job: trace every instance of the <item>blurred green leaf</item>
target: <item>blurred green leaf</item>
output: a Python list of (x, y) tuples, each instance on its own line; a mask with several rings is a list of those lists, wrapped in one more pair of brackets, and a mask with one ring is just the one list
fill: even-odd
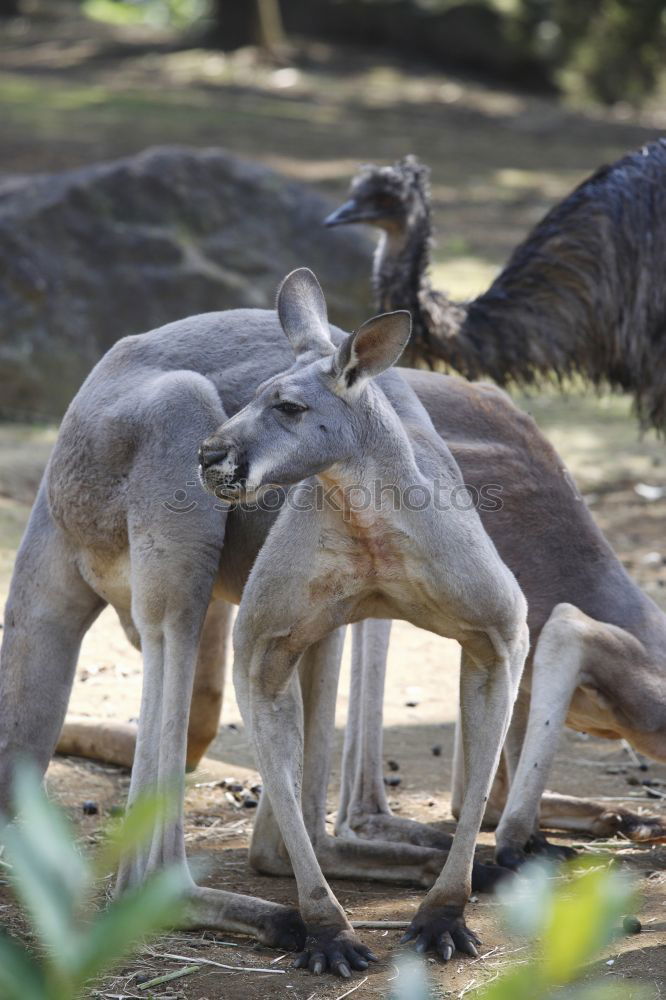
[(14, 824), (6, 826), (2, 833), (8, 859), (13, 867), (10, 877), (17, 896), (30, 915), (33, 926), (48, 952), (58, 956), (58, 962), (64, 969), (70, 965), (78, 945), (77, 914), (91, 881), (91, 873), (89, 867), (77, 849), (70, 829), (62, 813), (48, 801), (34, 767), (23, 765), (17, 769), (14, 788), (16, 806), (20, 819)]
[(397, 962), (398, 976), (391, 994), (391, 1000), (428, 1000), (431, 995), (431, 991), (427, 966), (417, 955), (408, 953), (400, 957)]
[[(627, 984), (597, 982), (581, 986), (572, 991), (567, 991), (566, 996), (561, 1000), (627, 1000)], [(641, 987), (636, 987), (632, 982), (631, 991), (631, 1000), (654, 1000), (654, 994)]]
[[(593, 983), (570, 988), (585, 967), (619, 930), (621, 915), (632, 909), (633, 895), (629, 882), (621, 873), (599, 866), (597, 861), (580, 861), (563, 868), (537, 862), (523, 868), (521, 877), (502, 887), (498, 894), (504, 907), (508, 925), (535, 941), (533, 957), (527, 964), (513, 968), (474, 995), (479, 1000), (547, 1000), (563, 987), (569, 987), (561, 997), (571, 1000), (619, 1000), (619, 993), (615, 984)], [(555, 879), (555, 871), (567, 873), (572, 877), (565, 879)]]
[(90, 874), (87, 864), (75, 844), (72, 830), (62, 811), (49, 801), (44, 791), (42, 781), (36, 769), (29, 762), (17, 767), (14, 783), (14, 799), (17, 812), (20, 817), (21, 839), (30, 845), (32, 852), (39, 855), (45, 866), (54, 871), (59, 871), (63, 882), (72, 894), (79, 892), (89, 882)]
[(173, 813), (175, 806), (175, 798), (164, 794), (146, 794), (137, 799), (123, 816), (113, 822), (108, 828), (104, 842), (97, 855), (94, 865), (95, 875), (102, 876), (115, 868), (122, 857), (136, 850), (149, 839), (157, 822), (163, 822)]
[(488, 986), (474, 993), (475, 1000), (535, 1000), (542, 996), (539, 970), (535, 963), (532, 963), (512, 968)]
[(122, 955), (136, 947), (147, 935), (171, 926), (183, 916), (182, 898), (188, 882), (187, 872), (182, 867), (174, 867), (160, 872), (137, 888), (126, 892), (119, 900), (113, 902), (103, 914), (99, 916), (82, 942), (78, 951), (77, 980), (82, 983), (96, 975)]
[(533, 939), (541, 935), (549, 918), (556, 886), (555, 874), (557, 869), (554, 865), (539, 861), (532, 861), (525, 865), (521, 873), (521, 877), (507, 880), (498, 884), (496, 894), (503, 907), (504, 920), (512, 932)]
[(599, 950), (606, 945), (617, 930), (621, 914), (631, 908), (632, 894), (626, 879), (616, 872), (599, 869), (585, 871), (555, 894), (549, 917), (544, 930), (543, 969), (545, 978), (552, 983), (564, 984), (572, 980), (584, 964), (592, 959)]
[(5, 1000), (53, 1000), (53, 995), (48, 992), (44, 974), (40, 967), (25, 949), (4, 934), (0, 933), (0, 996)]
[(145, 24), (157, 27), (169, 26), (183, 28), (205, 15), (209, 8), (208, 0), (137, 0), (84, 0), (83, 7), (86, 14), (93, 19), (104, 21), (114, 24)]
[(110, 904), (104, 912), (93, 916), (86, 910), (97, 872), (105, 872), (122, 856), (130, 855), (149, 838), (156, 824), (165, 822), (175, 807), (173, 796), (153, 795), (141, 798), (123, 819), (113, 825), (97, 862), (89, 863), (76, 848), (72, 832), (60, 810), (48, 802), (35, 768), (25, 765), (16, 770), (15, 797), (19, 820), (1, 832), (11, 866), (9, 874), (16, 896), (29, 917), (39, 948), (47, 952), (43, 959), (33, 956), (17, 942), (0, 936), (0, 1000), (74, 1000), (81, 995), (87, 981), (137, 947), (146, 936), (176, 923), (183, 913), (182, 899), (190, 875), (184, 865), (164, 870)]

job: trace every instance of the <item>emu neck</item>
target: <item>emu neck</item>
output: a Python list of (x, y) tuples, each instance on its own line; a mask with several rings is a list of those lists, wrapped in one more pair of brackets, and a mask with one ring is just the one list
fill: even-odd
[[(547, 265), (539, 262), (543, 254), (539, 233), (519, 247), (504, 270), (485, 293), (469, 303), (455, 303), (444, 293), (433, 288), (429, 274), (431, 259), (432, 233), (430, 210), (426, 194), (416, 192), (411, 212), (404, 221), (382, 231), (374, 258), (373, 283), (377, 306), (382, 312), (405, 308), (412, 314), (413, 334), (403, 361), (411, 365), (425, 362), (433, 368), (442, 364), (470, 379), (491, 378), (502, 386), (511, 380), (530, 384), (548, 371), (564, 377), (573, 370), (583, 371), (594, 381), (598, 379), (581, 358), (580, 332), (567, 310), (572, 308), (569, 299), (592, 300), (592, 296), (571, 288), (572, 278), (568, 272), (554, 279), (551, 270), (557, 275), (562, 265), (557, 255), (549, 252)], [(553, 293), (553, 288), (562, 285), (570, 289), (569, 298)], [(576, 310), (580, 327), (584, 326), (581, 310)], [(577, 275), (576, 281), (583, 285), (586, 277)]]
[(405, 363), (411, 364), (420, 359), (431, 361), (435, 356), (451, 363), (447, 355), (466, 319), (466, 307), (451, 300), (444, 294), (433, 289), (429, 275), (432, 243), (430, 211), (423, 197), (423, 205), (413, 211), (406, 221), (389, 230), (383, 231), (374, 257), (373, 282), (376, 305), (382, 313), (399, 309), (408, 309), (412, 317), (412, 337), (410, 346), (404, 356)]
[(428, 273), (430, 265), (431, 227), (429, 210), (420, 209), (413, 211), (409, 218), (383, 231), (375, 254), (373, 272), (373, 284), (377, 303), (382, 311), (391, 311), (397, 309), (418, 309), (419, 292), (431, 288)]

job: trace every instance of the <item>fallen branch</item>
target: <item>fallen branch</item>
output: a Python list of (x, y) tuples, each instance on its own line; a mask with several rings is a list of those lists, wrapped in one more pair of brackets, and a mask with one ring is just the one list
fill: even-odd
[(156, 977), (148, 981), (137, 986), (136, 988), (142, 991), (152, 987), (157, 986), (194, 973), (200, 970), (198, 965), (191, 965), (182, 969)]
[(410, 926), (410, 921), (390, 920), (359, 920), (351, 922), (352, 927), (356, 929), (404, 929)]
[(367, 981), (369, 977), (367, 976), (362, 980), (360, 981), (351, 988), (344, 993), (335, 999), (337, 1000), (344, 1000), (344, 998), (348, 996), (362, 986)]
[(194, 956), (185, 956), (169, 953), (162, 953), (150, 952), (151, 956), (158, 959), (168, 959), (176, 961), (196, 963), (198, 965), (208, 965), (232, 971), (271, 974), (286, 974), (285, 970), (273, 968), (268, 968), (236, 966)]

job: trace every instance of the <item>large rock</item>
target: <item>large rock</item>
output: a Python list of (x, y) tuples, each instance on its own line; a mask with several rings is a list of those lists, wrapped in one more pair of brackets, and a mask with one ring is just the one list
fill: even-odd
[(55, 174), (5, 178), (0, 183), (0, 413), (60, 416), (90, 368), (117, 339), (198, 312), (242, 306), (272, 307), (278, 281), (294, 267), (308, 265), (318, 274), (326, 292), (332, 320), (349, 329), (367, 316), (370, 305), (369, 273), (372, 244), (357, 231), (324, 229), (320, 223), (332, 206), (318, 193), (256, 164), (245, 162), (217, 149), (158, 148), (120, 161)]

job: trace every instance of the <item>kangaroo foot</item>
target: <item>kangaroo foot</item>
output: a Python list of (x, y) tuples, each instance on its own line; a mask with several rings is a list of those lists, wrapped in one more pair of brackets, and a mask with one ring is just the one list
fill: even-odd
[(344, 978), (351, 978), (351, 970), (362, 971), (368, 968), (370, 962), (378, 961), (369, 948), (363, 944), (351, 929), (335, 927), (309, 927), (303, 951), (294, 962), (295, 968), (306, 968), (317, 976), (327, 970)]
[(445, 852), (404, 843), (397, 843), (386, 841), (369, 841), (358, 838), (327, 837), (315, 840), (314, 846), (318, 861), (325, 875), (329, 877), (355, 879), (363, 879), (429, 888), (440, 873), (447, 856)]
[(577, 855), (577, 851), (574, 849), (565, 845), (551, 843), (543, 834), (534, 834), (528, 840), (526, 846), (526, 850), (529, 855), (534, 856), (545, 857), (553, 860), (562, 861), (573, 860)]
[(406, 843), (416, 846), (448, 851), (453, 840), (453, 836), (446, 832), (419, 822), (385, 813), (377, 813), (371, 814), (366, 813), (350, 819), (349, 826), (355, 835), (364, 839)]
[(507, 845), (497, 849), (496, 858), (497, 865), (515, 872), (519, 870), (531, 857), (543, 857), (558, 861), (567, 861), (577, 857), (577, 853), (574, 849), (564, 845), (550, 843), (543, 835), (533, 834), (522, 847), (515, 845)]
[(487, 864), (479, 862), (474, 862), (472, 870), (472, 890), (475, 892), (492, 892), (499, 882), (512, 877), (514, 872), (507, 867), (503, 867), (499, 864)]
[(625, 810), (614, 810), (603, 813), (595, 824), (595, 835), (600, 836), (611, 836), (618, 833), (624, 834), (629, 839), (634, 842), (666, 842), (666, 824), (661, 818), (653, 816), (647, 816)]
[[(183, 866), (183, 898), (184, 914), (182, 925), (188, 928), (206, 928), (250, 935), (268, 946), (289, 951), (297, 951), (303, 948), (306, 936), (305, 925), (298, 910), (254, 897), (196, 885), (185, 862), (180, 862)], [(150, 863), (145, 856), (121, 865), (116, 886), (116, 896), (133, 889), (161, 867)]]
[[(395, 843), (406, 843), (412, 846), (447, 852), (453, 840), (452, 835), (425, 824), (384, 813), (364, 814), (362, 818), (350, 821), (350, 827), (359, 838), (375, 842), (379, 840)], [(511, 875), (510, 871), (497, 865), (474, 862), (472, 874), (472, 889), (476, 892), (492, 892), (498, 882)], [(433, 881), (432, 876), (434, 869), (430, 863), (424, 873), (428, 877), (420, 883), (429, 887)], [(437, 863), (442, 865), (446, 857), (442, 852)]]
[(187, 893), (186, 924), (188, 928), (200, 928), (217, 929), (250, 934), (269, 947), (287, 951), (300, 951), (306, 944), (306, 927), (297, 909), (251, 897), (210, 888), (194, 886)]
[(415, 941), (415, 950), (419, 953), (434, 951), (444, 962), (448, 962), (456, 951), (475, 957), (479, 954), (477, 948), (481, 943), (477, 935), (467, 927), (460, 906), (422, 907), (414, 917), (409, 928), (401, 940), (401, 943)]
[[(446, 853), (436, 850), (389, 842), (362, 840), (358, 838), (333, 837), (327, 835), (316, 838), (313, 844), (320, 867), (327, 878), (358, 879), (429, 888), (438, 876), (446, 859)], [(288, 855), (282, 850), (263, 850), (250, 853), (250, 863), (253, 869), (266, 875), (288, 877), (294, 874)]]

